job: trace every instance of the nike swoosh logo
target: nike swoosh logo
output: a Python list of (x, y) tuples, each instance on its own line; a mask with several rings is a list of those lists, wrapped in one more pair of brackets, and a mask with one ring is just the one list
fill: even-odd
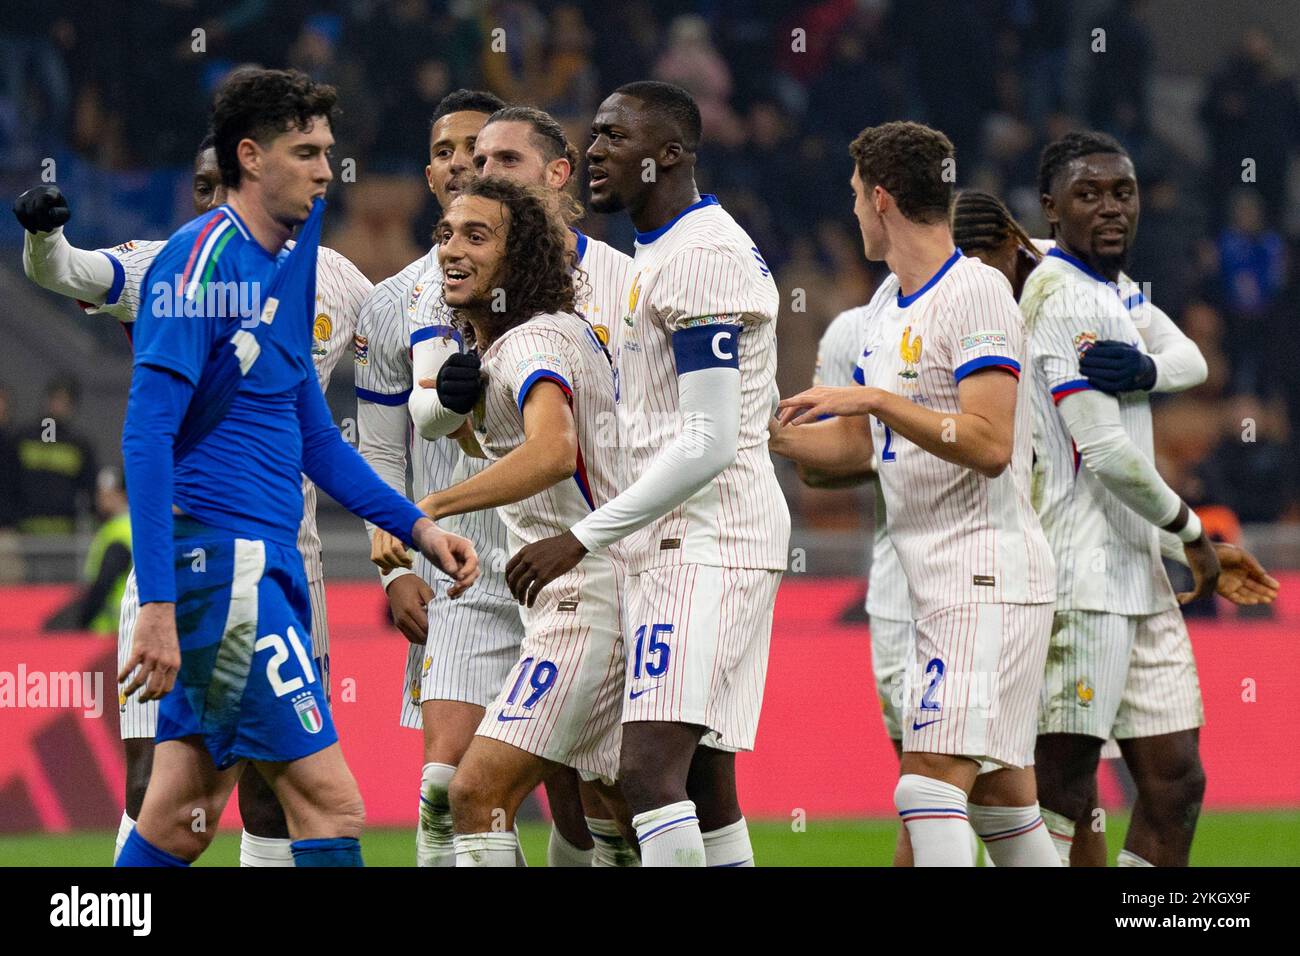
[(630, 692), (629, 697), (630, 700), (634, 700), (643, 695), (658, 689), (658, 684), (648, 688), (638, 691), (635, 690)]
[(497, 720), (500, 722), (527, 720), (533, 719), (533, 716), (527, 715), (519, 715), (513, 716), (502, 714), (498, 714)]
[(913, 731), (917, 731), (925, 727), (942, 721), (944, 718), (941, 717), (921, 723), (913, 721), (912, 726)]

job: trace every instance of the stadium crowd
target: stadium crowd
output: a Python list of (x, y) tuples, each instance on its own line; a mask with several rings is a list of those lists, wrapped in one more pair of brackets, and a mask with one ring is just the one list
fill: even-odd
[[(1096, 20), (1105, 33), (1108, 56), (1077, 56), (1091, 29), (1067, 0), (805, 0), (626, 0), (617, 4), (500, 0), (332, 0), (100, 0), (9, 0), (0, 7), (0, 171), (29, 178), (42, 157), (68, 152), (102, 169), (187, 168), (203, 132), (204, 104), (224, 76), (241, 63), (294, 67), (338, 87), (345, 109), (334, 156), (354, 161), (355, 179), (335, 186), (327, 242), (378, 281), (425, 250), (435, 210), (421, 177), (430, 113), (449, 89), (481, 87), (552, 112), (580, 146), (600, 97), (623, 81), (651, 77), (681, 84), (697, 97), (705, 124), (700, 187), (720, 194), (772, 264), (784, 295), (778, 382), (784, 395), (804, 387), (812, 374), (815, 341), (837, 312), (866, 301), (879, 278), (864, 262), (849, 206), (847, 143), (862, 126), (905, 116), (943, 129), (957, 146), (959, 186), (985, 189), (1003, 197), (1033, 235), (1044, 235), (1034, 174), (1042, 145), (1073, 126), (1088, 125), (1114, 134), (1134, 156), (1143, 191), (1143, 211), (1131, 272), (1197, 343), (1211, 367), (1206, 384), (1155, 404), (1158, 463), (1175, 490), (1205, 511), (1219, 534), (1231, 537), (1238, 522), (1300, 522), (1300, 461), (1294, 436), (1300, 417), (1300, 301), (1299, 239), (1286, 170), (1300, 142), (1300, 107), (1294, 74), (1264, 31), (1242, 23), (1240, 40), (1205, 85), (1194, 113), (1208, 147), (1205, 163), (1156, 130), (1150, 89), (1160, 70), (1150, 9), (1139, 0), (1117, 0)], [(25, 486), (12, 453), (27, 427), (0, 414), (0, 445), (8, 484)], [(629, 227), (592, 218), (589, 232), (630, 250)], [(0, 518), (11, 526), (27, 517), (22, 501), (7, 501)], [(1242, 157), (1253, 158), (1253, 175), (1244, 183)]]

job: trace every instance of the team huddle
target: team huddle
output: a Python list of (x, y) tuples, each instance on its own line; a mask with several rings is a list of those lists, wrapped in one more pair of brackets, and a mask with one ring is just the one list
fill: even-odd
[[(748, 866), (754, 858), (735, 783), (735, 753), (755, 748), (776, 595), (789, 554), (790, 518), (771, 455), (793, 459), (804, 482), (826, 486), (877, 482), (876, 536), (867, 605), (878, 691), (900, 759), (898, 865), (974, 865), (973, 831), (997, 866), (1105, 863), (1090, 817), (1102, 744), (1116, 739), (1139, 791), (1121, 865), (1186, 865), (1204, 783), (1195, 741), (1203, 718), (1194, 660), (1177, 601), (1217, 592), (1239, 603), (1271, 602), (1278, 586), (1241, 548), (1209, 542), (1196, 517), (1154, 470), (1148, 392), (1192, 388), (1207, 374), (1198, 350), (1122, 271), (1138, 218), (1136, 173), (1120, 146), (1102, 134), (1071, 133), (1046, 149), (1039, 182), (1053, 241), (1031, 241), (994, 197), (952, 191), (952, 145), (941, 132), (903, 121), (865, 129), (852, 143), (854, 206), (867, 258), (891, 269), (869, 304), (840, 315), (824, 335), (813, 389), (781, 400), (775, 385), (779, 291), (762, 253), (717, 199), (695, 187), (701, 116), (689, 93), (663, 82), (627, 83), (600, 104), (586, 151), (592, 211), (628, 215), (637, 233), (633, 257), (583, 233), (572, 187), (581, 156), (549, 114), (478, 91), (454, 91), (434, 111), (426, 178), (441, 211), (429, 253), (375, 287), (345, 258), (319, 245), (337, 95), (294, 71), (240, 70), (219, 90), (194, 169), (195, 218), (168, 240), (80, 251), (62, 236), (70, 206), (54, 186), (18, 198), (29, 277), (125, 324), (136, 356), (122, 439), (136, 558), (118, 632), (128, 793), (115, 858), (118, 866), (187, 866), (202, 853), (228, 800), (238, 784), (242, 866), (361, 866), (362, 798), (339, 747), (328, 703), (330, 659), (315, 487), (363, 518), (395, 625), (410, 643), (399, 720), (424, 735), (415, 862), (422, 866), (524, 866), (514, 816), (539, 784), (553, 815), (547, 863), (556, 866)], [(355, 451), (332, 423), (322, 393), (349, 344), (355, 357), (358, 439)], [(1175, 597), (1161, 554), (1190, 565), (1194, 592)]]

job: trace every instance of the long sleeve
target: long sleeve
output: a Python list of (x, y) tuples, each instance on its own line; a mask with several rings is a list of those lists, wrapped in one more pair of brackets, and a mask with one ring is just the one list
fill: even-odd
[(457, 339), (441, 335), (429, 336), (412, 342), (413, 387), (408, 401), (410, 416), (419, 434), (426, 440), (436, 440), (452, 433), (466, 420), (466, 416), (445, 408), (440, 401), (436, 389), (420, 387), (418, 383), (423, 379), (436, 380), (439, 371), (448, 358), (460, 351)]
[[(408, 418), (401, 405), (386, 405), (359, 398), (357, 404), (358, 452), (378, 475), (397, 493), (406, 495), (407, 438), (410, 426)], [(379, 575), (385, 588), (396, 578), (414, 571), (400, 567)], [(375, 525), (367, 520), (366, 525), (367, 535), (373, 539)]]
[(735, 459), (739, 442), (741, 391), (740, 373), (736, 367), (704, 367), (678, 375), (678, 388), (682, 427), (676, 437), (630, 487), (574, 526), (571, 531), (591, 553), (600, 550), (654, 521), (696, 493)]
[(1062, 398), (1057, 407), (1085, 465), (1109, 491), (1133, 511), (1159, 528), (1170, 524), (1179, 514), (1182, 500), (1163, 480), (1153, 464), (1130, 440), (1121, 423), (1118, 402), (1113, 396), (1086, 388)]
[(1208, 366), (1197, 345), (1183, 333), (1164, 311), (1148, 302), (1144, 302), (1139, 308), (1142, 315), (1134, 314), (1135, 319), (1144, 318), (1148, 321), (1137, 323), (1139, 332), (1156, 367), (1156, 380), (1151, 390), (1155, 392), (1179, 392), (1202, 384), (1208, 376)]
[(125, 478), (131, 497), (130, 516), (140, 603), (174, 602), (176, 597), (173, 561), (173, 450), (177, 433), (194, 392), (194, 385), (178, 374), (150, 365), (137, 365), (133, 374), (122, 438)]
[(346, 443), (331, 418), (323, 396), (314, 377), (307, 377), (299, 388), (297, 405), (302, 434), (302, 471), (320, 488), (349, 510), (392, 534), (409, 545), (413, 526), (423, 515), (415, 505), (383, 481), (355, 449)]
[(120, 290), (125, 279), (122, 265), (105, 252), (82, 250), (71, 245), (64, 236), (62, 225), (51, 232), (34, 234), (24, 231), (23, 266), (27, 277), (40, 286), (50, 291), (94, 305), (102, 305), (112, 298), (115, 289)]

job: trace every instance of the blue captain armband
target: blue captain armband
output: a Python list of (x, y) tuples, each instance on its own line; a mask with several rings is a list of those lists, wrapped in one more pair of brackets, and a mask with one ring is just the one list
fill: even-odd
[(678, 375), (707, 368), (739, 368), (738, 349), (738, 339), (742, 329), (740, 325), (722, 324), (706, 324), (678, 330), (672, 333), (672, 342)]

